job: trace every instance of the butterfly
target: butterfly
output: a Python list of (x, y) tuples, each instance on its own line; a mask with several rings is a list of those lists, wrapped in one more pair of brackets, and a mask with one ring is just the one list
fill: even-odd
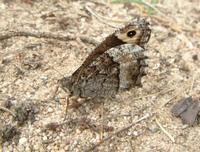
[(113, 97), (119, 92), (126, 90), (128, 90), (133, 87), (141, 85), (141, 77), (146, 74), (144, 69), (146, 66), (145, 59), (148, 58), (144, 55), (143, 51), (145, 51), (145, 44), (150, 40), (151, 30), (149, 26), (149, 23), (146, 19), (138, 18), (132, 21), (121, 28), (117, 29), (114, 33), (105, 38), (89, 55), (85, 60), (81, 66), (70, 76), (60, 79), (61, 88), (68, 92), (73, 96), (80, 97), (88, 97), (92, 98), (99, 97)]

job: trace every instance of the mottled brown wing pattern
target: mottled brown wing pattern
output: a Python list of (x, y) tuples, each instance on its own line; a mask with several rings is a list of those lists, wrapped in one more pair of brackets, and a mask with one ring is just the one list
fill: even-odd
[(135, 46), (131, 44), (124, 44), (108, 51), (107, 53), (112, 57), (113, 61), (118, 63), (119, 65), (119, 91), (129, 89), (135, 86), (141, 86), (141, 79), (145, 74), (145, 68), (147, 65), (145, 60), (148, 57), (143, 54), (144, 49), (138, 46)]
[(61, 81), (62, 86), (65, 90), (69, 90), (72, 95), (80, 97), (93, 97), (106, 96), (106, 94), (111, 94), (113, 95), (117, 93), (118, 87), (119, 82), (118, 77), (119, 72), (118, 67), (118, 63), (114, 62), (113, 61), (111, 57), (107, 54), (103, 54), (83, 70), (81, 75), (78, 79), (76, 75), (71, 75), (73, 76), (67, 78), (63, 78)]
[(142, 48), (131, 45), (122, 45), (124, 46), (117, 47), (109, 50), (105, 53), (101, 55), (94, 61), (82, 71), (82, 74), (76, 83), (77, 78), (75, 74), (68, 78), (63, 78), (62, 82), (64, 88), (69, 90), (72, 95), (80, 97), (103, 97), (114, 96), (120, 91), (129, 89), (133, 87), (141, 84), (141, 77), (145, 74), (144, 69), (146, 65), (145, 62), (146, 56), (144, 56)]
[(65, 77), (60, 80), (61, 87), (66, 91), (73, 95), (80, 97), (103, 97), (112, 96), (116, 95), (119, 91), (130, 89), (130, 88), (141, 84), (141, 77), (144, 75), (145, 59), (143, 52), (145, 50), (144, 45), (148, 42), (150, 37), (151, 31), (149, 27), (149, 23), (144, 19), (139, 18), (119, 29), (109, 36), (92, 51), (80, 67), (69, 77)]

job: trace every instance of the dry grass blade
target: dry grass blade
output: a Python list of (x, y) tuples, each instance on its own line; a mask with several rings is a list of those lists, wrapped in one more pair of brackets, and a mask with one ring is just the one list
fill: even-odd
[(159, 109), (163, 107), (167, 104), (178, 96), (178, 94), (175, 95), (169, 99), (160, 106), (161, 107), (157, 109)]
[(170, 139), (174, 144), (175, 140), (170, 133), (165, 130), (161, 124), (157, 119), (155, 119), (156, 123), (160, 128)]
[[(114, 20), (108, 19), (106, 18), (101, 16), (92, 10), (90, 7), (86, 6), (85, 5), (85, 9), (93, 16), (97, 18), (95, 19), (97, 19), (101, 22), (113, 28), (117, 28), (119, 27), (109, 23), (109, 21), (113, 21)], [(125, 21), (115, 21), (116, 22), (125, 23)]]
[(153, 9), (159, 13), (161, 15), (165, 17), (167, 16), (154, 6), (148, 2), (144, 0), (141, 0), (142, 3)]

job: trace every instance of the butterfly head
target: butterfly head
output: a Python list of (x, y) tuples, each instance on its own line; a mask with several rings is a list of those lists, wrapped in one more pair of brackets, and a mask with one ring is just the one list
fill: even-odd
[(119, 39), (125, 43), (130, 44), (134, 44), (138, 45), (142, 47), (149, 41), (151, 33), (151, 30), (149, 26), (149, 22), (148, 22), (144, 19), (137, 18), (137, 19), (133, 21), (124, 27), (120, 29), (115, 32), (115, 36)]

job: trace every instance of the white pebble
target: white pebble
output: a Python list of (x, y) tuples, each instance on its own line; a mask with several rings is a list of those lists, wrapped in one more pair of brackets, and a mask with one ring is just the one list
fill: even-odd
[(27, 139), (24, 137), (23, 137), (19, 139), (19, 145), (23, 145), (27, 143)]
[(50, 106), (47, 110), (49, 113), (53, 112), (53, 110)]
[(44, 136), (43, 139), (44, 141), (48, 139), (47, 136)]
[(34, 150), (39, 150), (40, 146), (39, 144), (34, 144), (36, 145), (33, 145)]
[(133, 134), (134, 136), (138, 136), (138, 132), (136, 131), (134, 131)]

